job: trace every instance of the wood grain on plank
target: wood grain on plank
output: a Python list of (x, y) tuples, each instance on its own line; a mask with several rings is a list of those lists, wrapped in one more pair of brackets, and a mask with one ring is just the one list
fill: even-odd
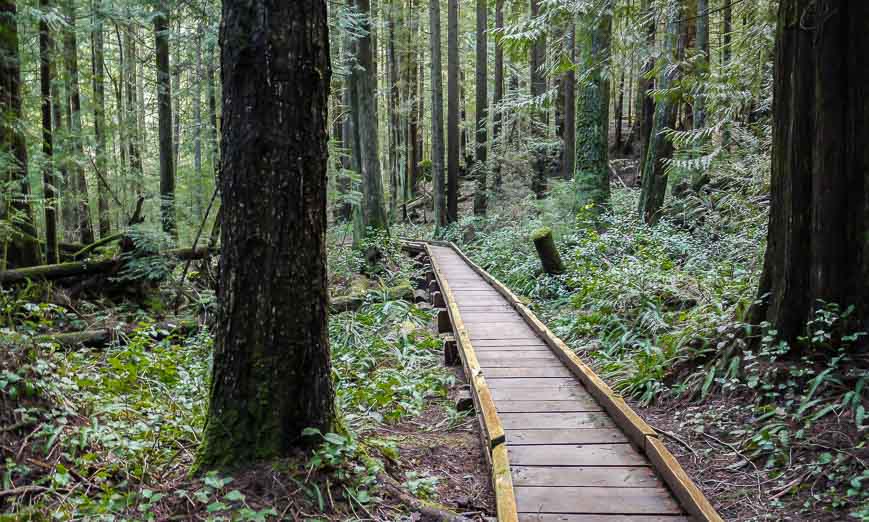
[(542, 466), (640, 466), (647, 464), (647, 460), (629, 444), (583, 444), (561, 445), (521, 446), (512, 446), (508, 444), (510, 460), (513, 465)]
[(519, 513), (519, 522), (689, 522), (689, 518), (679, 515), (641, 515), (583, 514)]
[(557, 413), (543, 412), (541, 413), (504, 413), (500, 414), (501, 422), (505, 429), (580, 429), (613, 428), (617, 427), (609, 415), (603, 412)]
[(615, 428), (602, 429), (506, 429), (506, 440), (508, 445), (512, 447), (524, 445), (560, 445), (583, 444), (603, 444), (628, 443), (629, 441), (625, 434), (620, 430)]
[(499, 414), (507, 413), (558, 412), (599, 412), (604, 410), (590, 396), (583, 400), (576, 399), (572, 400), (548, 400), (532, 401), (528, 400), (522, 401), (496, 400), (496, 406)]
[(527, 377), (550, 378), (560, 378), (572, 376), (570, 372), (562, 366), (556, 366), (526, 367), (529, 365), (523, 365), (519, 368), (514, 362), (514, 367), (493, 367), (484, 365), (480, 363), (484, 370), (484, 375), (489, 378), (512, 378)]
[(627, 514), (649, 515), (654, 514), (682, 514), (681, 509), (665, 488), (617, 488), (595, 487), (570, 487), (558, 488), (514, 486), (514, 491), (519, 512), (542, 513)]
[(527, 401), (552, 400), (591, 399), (591, 396), (581, 385), (577, 384), (573, 386), (566, 386), (555, 389), (539, 390), (524, 388), (513, 388), (491, 389), (492, 397), (497, 401)]
[(616, 467), (553, 467), (519, 466), (511, 466), (514, 486), (586, 487), (663, 487), (663, 484), (650, 466)]

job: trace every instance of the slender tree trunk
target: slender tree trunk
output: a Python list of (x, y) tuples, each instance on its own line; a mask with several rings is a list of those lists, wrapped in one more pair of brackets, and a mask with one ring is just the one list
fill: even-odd
[(415, 0), (409, 0), (407, 5), (406, 18), (409, 22), (407, 30), (406, 55), (404, 67), (406, 78), (406, 100), (408, 101), (407, 136), (405, 144), (407, 164), (406, 169), (406, 180), (405, 200), (408, 201), (414, 197), (416, 192), (418, 156), (422, 152), (418, 150), (419, 127), (420, 123), (418, 90), (419, 82), (417, 52), (417, 43), (416, 39), (419, 29), (419, 17)]
[[(52, 56), (54, 49), (54, 43), (48, 21), (43, 17), (39, 23), (40, 71), (40, 80), (42, 127), (42, 150), (44, 158), (43, 171), (44, 212), (46, 242), (46, 253), (45, 258), (47, 263), (54, 264), (58, 262), (58, 238), (56, 209), (58, 203), (55, 189), (56, 183), (54, 172), (52, 116), (52, 97), (53, 69)], [(51, 8), (50, 0), (40, 0), (40, 9), (44, 12), (48, 12)]]
[(431, 141), (432, 145), (432, 173), (434, 197), (434, 219), (436, 231), (447, 224), (447, 213), (445, 197), (444, 173), (443, 98), (441, 50), (440, 0), (429, 0), (431, 61), (430, 75), (431, 79), (432, 129)]
[(477, 0), (476, 7), (476, 117), (475, 133), (477, 146), (476, 151), (476, 173), (477, 183), (474, 202), (474, 215), (485, 215), (487, 208), (487, 140), (488, 117), (487, 64), (488, 55), (487, 38), (487, 28), (488, 6), (486, 0)]
[(125, 34), (125, 45), (126, 57), (125, 61), (126, 69), (126, 109), (127, 113), (126, 128), (130, 167), (134, 190), (137, 198), (144, 195), (144, 176), (140, 154), (136, 104), (137, 100), (137, 66), (138, 60), (135, 39), (136, 28), (132, 24), (127, 27)]
[(89, 193), (83, 163), (85, 161), (82, 140), (81, 98), (80, 98), (76, 26), (76, 14), (75, 3), (71, 0), (67, 0), (66, 9), (67, 27), (64, 33), (64, 58), (67, 75), (68, 95), (69, 110), (68, 115), (70, 135), (69, 140), (71, 147), (70, 175), (72, 179), (71, 185), (75, 188), (74, 196), (76, 200), (78, 224), (81, 239), (84, 244), (94, 243), (94, 232), (91, 219)]
[(219, 131), (217, 111), (215, 71), (216, 63), (214, 53), (214, 45), (210, 43), (207, 45), (206, 58), (207, 61), (206, 72), (207, 77), (206, 82), (207, 86), (209, 130), (210, 152), (210, 160), (216, 177), (220, 170), (220, 162)]
[[(697, 20), (697, 52), (703, 54), (698, 65), (700, 75), (705, 75), (709, 69), (709, 0), (697, 0), (698, 19)], [(701, 81), (694, 96), (694, 128), (700, 129), (706, 127), (705, 94), (705, 82)]]
[[(564, 147), (562, 167), (562, 177), (565, 179), (572, 179), (574, 175), (576, 162), (576, 77), (575, 70), (571, 69), (564, 76), (565, 107), (564, 116), (564, 130), (563, 139)], [(568, 32), (568, 45), (571, 63), (576, 60), (576, 28), (575, 23), (571, 23)]]
[[(723, 0), (723, 25), (722, 30), (723, 34), (722, 57), (722, 68), (726, 70), (730, 65), (732, 57), (732, 0)], [(730, 145), (730, 129), (726, 125), (722, 132), (722, 145), (726, 147)]]
[[(540, 130), (545, 126), (545, 111), (539, 109), (534, 111), (533, 118), (534, 131), (532, 135), (535, 142), (532, 152), (533, 160), (533, 167), (532, 190), (538, 199), (542, 199), (545, 195), (546, 189), (546, 165), (547, 149), (539, 142), (545, 137), (545, 133)], [(545, 37), (543, 35), (531, 44), (529, 61), (530, 73), (530, 93), (532, 97), (538, 97), (544, 94), (546, 89), (545, 78), (541, 69), (545, 59), (545, 48), (546, 44)], [(540, 0), (530, 0), (530, 13), (532, 18), (536, 18), (539, 14), (540, 6)]]
[[(646, 223), (653, 224), (659, 219), (667, 188), (667, 177), (665, 161), (672, 156), (673, 146), (663, 133), (664, 128), (674, 128), (676, 124), (677, 109), (678, 105), (669, 100), (662, 100), (657, 103), (654, 120), (650, 133), (648, 149), (642, 177), (643, 182), (638, 211)], [(657, 80), (658, 89), (665, 90), (672, 84), (675, 72), (669, 70), (670, 63), (675, 60), (680, 22), (681, 8), (678, 4), (669, 8), (663, 55), (665, 63), (659, 66), (660, 73)]]
[(201, 220), (204, 204), (205, 183), (202, 174), (202, 146), (201, 139), (202, 119), (201, 110), (202, 80), (203, 76), (202, 38), (204, 31), (204, 26), (200, 23), (197, 27), (195, 39), (195, 75), (193, 85), (192, 103), (193, 115), (194, 181), (193, 186), (195, 192), (194, 197), (194, 215), (197, 221)]
[[(500, 42), (496, 40), (495, 44), (493, 102), (494, 111), (493, 116), (492, 149), (496, 147), (501, 148), (498, 144), (502, 131), (502, 115), (498, 105), (503, 101), (504, 95), (504, 58), (503, 49)], [(504, 25), (504, 16), (503, 12), (504, 4), (504, 0), (496, 0), (495, 15), (495, 28), (499, 31), (503, 29)], [(502, 177), (500, 163), (499, 161), (495, 161), (492, 167), (494, 172), (494, 185), (496, 191), (500, 191), (502, 184)]]
[(127, 156), (128, 150), (128, 134), (126, 126), (127, 116), (126, 101), (125, 96), (127, 79), (126, 66), (126, 58), (127, 54), (125, 40), (121, 35), (121, 30), (117, 23), (114, 25), (118, 51), (118, 66), (117, 73), (112, 80), (117, 110), (114, 117), (115, 127), (118, 131), (118, 143), (120, 166), (120, 176), (124, 181), (121, 186), (124, 203), (128, 202), (127, 193), (130, 183), (126, 180), (129, 180), (128, 160)]
[(617, 100), (615, 103), (615, 109), (614, 122), (615, 126), (614, 145), (614, 150), (618, 150), (622, 149), (623, 139), (624, 101), (625, 97), (625, 73), (624, 68), (621, 68), (620, 74), (620, 78), (617, 90)]
[(389, 6), (389, 11), (387, 51), (389, 94), (389, 124), (391, 140), (389, 154), (391, 166), (391, 219), (397, 220), (400, 206), (404, 201), (405, 165), (406, 167), (403, 128), (402, 103), (399, 54), (396, 48), (398, 26), (404, 25), (399, 15), (400, 11), (398, 6)]
[(576, 124), (576, 162), (575, 173), (578, 208), (590, 206), (595, 214), (608, 204), (610, 192), (609, 180), (608, 145), (610, 87), (607, 72), (609, 66), (612, 26), (612, 17), (608, 9), (604, 9), (599, 13), (588, 15), (585, 33), (581, 44), (582, 54), (581, 62), (587, 71), (587, 79), (578, 96)]
[(159, 146), (160, 180), (160, 202), (162, 229), (177, 241), (177, 232), (175, 210), (175, 181), (172, 126), (171, 81), (169, 55), (169, 33), (168, 10), (167, 4), (161, 2), (160, 10), (154, 18), (154, 26), (156, 57)]
[(322, 0), (275, 2), (267, 0), (224, 0), (222, 37), (224, 120), (221, 183), (224, 197), (218, 321), (208, 415), (196, 466), (200, 469), (233, 467), (246, 462), (286, 456), (303, 442), (318, 443), (320, 439), (303, 438), (303, 429), (312, 428), (327, 434), (333, 427), (335, 415), (327, 321), (328, 311), (325, 235), (326, 226), (327, 114), (330, 71), (326, 3)]
[(93, 26), (91, 34), (92, 62), (93, 109), (95, 144), (95, 166), (98, 174), (97, 189), (97, 194), (99, 217), (99, 234), (101, 239), (111, 235), (111, 225), (107, 183), (108, 177), (106, 144), (105, 95), (105, 71), (102, 0), (92, 0), (91, 4), (93, 13)]
[[(645, 164), (648, 154), (649, 138), (654, 118), (655, 104), (649, 92), (654, 86), (654, 81), (648, 77), (654, 68), (655, 58), (650, 53), (641, 67), (640, 76), (638, 80), (636, 110), (637, 118), (635, 135), (639, 141), (638, 145), (639, 155), (638, 178), (645, 172)], [(656, 37), (656, 17), (650, 0), (642, 0), (641, 10), (648, 19), (646, 27), (647, 43), (648, 50), (654, 48)]]
[(457, 196), (458, 186), (460, 146), (459, 125), (459, 105), (460, 101), (459, 80), (458, 19), (458, 0), (448, 0), (448, 78), (447, 95), (448, 99), (447, 146), (447, 222), (452, 223), (458, 220)]
[(356, 7), (364, 16), (364, 29), (367, 33), (358, 39), (355, 45), (357, 53), (356, 59), (357, 65), (352, 75), (358, 103), (358, 124), (357, 129), (363, 181), (363, 226), (375, 229), (387, 229), (388, 225), (385, 206), (379, 158), (376, 86), (377, 80), (376, 71), (374, 33), (370, 0), (355, 0)]
[(31, 239), (38, 237), (38, 233), (34, 224), (34, 215), (30, 202), (31, 190), (27, 175), (28, 159), (25, 137), (20, 125), (22, 118), (21, 79), (16, 3), (12, 0), (0, 0), (0, 142), (4, 151), (8, 151), (9, 155), (0, 174), (4, 189), (0, 203), (0, 219), (12, 222), (21, 233), (30, 237), (3, 237), (4, 251), (0, 265), (2, 269), (30, 266), (40, 264), (39, 244)]

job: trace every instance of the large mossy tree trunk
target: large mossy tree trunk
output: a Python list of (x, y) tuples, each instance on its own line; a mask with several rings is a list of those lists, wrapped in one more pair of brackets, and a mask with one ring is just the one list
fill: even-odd
[(12, 221), (21, 234), (14, 237), (1, 237), (5, 252), (0, 261), (4, 270), (7, 266), (16, 267), (36, 265), (40, 262), (39, 242), (26, 240), (25, 236), (36, 237), (37, 233), (34, 223), (33, 209), (30, 205), (30, 185), (27, 177), (28, 157), (25, 137), (20, 125), (22, 114), (20, 59), (18, 37), (16, 3), (12, 0), (1, 0), (0, 5), (0, 142), (4, 151), (8, 151), (9, 156), (0, 175), (4, 188), (2, 201), (0, 201), (0, 219)]
[[(654, 224), (658, 221), (666, 192), (668, 180), (665, 161), (673, 154), (673, 145), (663, 132), (666, 128), (675, 128), (678, 104), (667, 98), (658, 101), (655, 105), (654, 121), (649, 133), (647, 150), (642, 173), (642, 189), (639, 202), (639, 212), (645, 223)], [(658, 90), (666, 91), (670, 87), (675, 73), (669, 65), (676, 60), (677, 42), (679, 36), (681, 9), (678, 2), (670, 6), (667, 15), (667, 30), (664, 36), (664, 45), (662, 55), (663, 63), (659, 65), (660, 72), (656, 81)]]
[(869, 4), (861, 0), (782, 0), (779, 12), (775, 62), (774, 97), (774, 133), (771, 181), (771, 202), (767, 249), (759, 290), (760, 305), (755, 307), (753, 317), (756, 322), (767, 320), (783, 339), (791, 341), (804, 332), (805, 324), (823, 302), (856, 307), (845, 324), (863, 332), (867, 327), (869, 292), (869, 156), (869, 105), (865, 102), (869, 96)]
[(171, 81), (169, 57), (169, 34), (168, 7), (163, 1), (158, 6), (159, 11), (154, 18), (154, 28), (156, 56), (159, 153), (160, 177), (160, 199), (161, 221), (164, 232), (177, 240), (177, 231), (175, 209), (175, 189), (174, 152), (172, 122)]
[(439, 229), (447, 224), (447, 215), (444, 178), (443, 96), (442, 75), (441, 44), (440, 0), (429, 0), (429, 7), (431, 62), (430, 68), (431, 85), (432, 115), (431, 120), (432, 124), (431, 147), (433, 189), (434, 195), (434, 220), (436, 229)]
[(475, 125), (476, 147), (476, 165), (475, 169), (476, 185), (473, 209), (475, 215), (485, 215), (487, 208), (487, 138), (488, 116), (487, 63), (488, 57), (487, 34), (487, 14), (488, 6), (486, 0), (476, 0), (476, 120)]
[(325, 257), (327, 141), (327, 99), (331, 77), (326, 2), (322, 0), (287, 2), (275, 0), (224, 0), (221, 37), (223, 101), (221, 184), (223, 197), (218, 321), (209, 409), (197, 469), (236, 466), (250, 461), (286, 455), (301, 443), (304, 428), (332, 429), (335, 414), (327, 324), (328, 300)]
[(581, 62), (587, 72), (585, 81), (578, 92), (576, 108), (576, 155), (575, 174), (577, 197), (577, 209), (588, 207), (597, 213), (608, 204), (610, 196), (608, 150), (610, 91), (607, 70), (609, 66), (612, 25), (612, 17), (609, 6), (605, 6), (600, 12), (594, 13), (585, 18), (583, 28), (580, 32), (582, 40), (580, 47), (582, 55)]

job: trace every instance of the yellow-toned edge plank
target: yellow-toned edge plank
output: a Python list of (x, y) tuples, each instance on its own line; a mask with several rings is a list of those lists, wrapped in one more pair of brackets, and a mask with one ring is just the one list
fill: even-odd
[(496, 407), (476, 356), (472, 345), (446, 277), (443, 276), (436, 258), (429, 249), (428, 252), (434, 273), (445, 301), (467, 378), (471, 385), (476, 404), (482, 416), (485, 431), (488, 437), (488, 444), (487, 451), (490, 451), (499, 444), (505, 442), (505, 433), (497, 413)]
[(617, 425), (624, 430), (629, 439), (639, 449), (644, 449), (646, 436), (657, 437), (656, 432), (640, 417), (603, 381), (565, 345), (563, 341), (556, 336), (504, 285), (468, 258), (456, 245), (451, 243), (451, 248), (477, 273), (506, 298), (525, 321), (546, 343), (603, 407), (613, 418)]
[(645, 453), (679, 501), (681, 505), (691, 516), (700, 521), (723, 522), (723, 520), (699, 489), (690, 478), (675, 458), (660, 440), (654, 437), (647, 437)]
[(518, 515), (516, 502), (506, 444), (501, 443), (492, 450), (492, 480), (496, 498), (496, 502), (497, 518), (499, 522), (518, 522)]

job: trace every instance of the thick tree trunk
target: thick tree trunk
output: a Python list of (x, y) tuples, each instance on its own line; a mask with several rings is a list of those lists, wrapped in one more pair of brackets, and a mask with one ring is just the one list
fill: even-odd
[[(31, 188), (27, 176), (28, 159), (26, 141), (20, 125), (22, 113), (20, 57), (19, 51), (16, 3), (12, 0), (0, 0), (0, 145), (9, 155), (0, 176), (4, 188), (2, 200), (0, 204), (0, 219), (12, 222), (22, 235), (37, 237), (37, 232), (34, 223), (34, 215), (30, 203)], [(41, 261), (38, 242), (24, 241), (22, 237), (7, 237), (2, 237), (3, 251), (0, 267), (4, 269), (8, 266), (16, 267), (36, 265)]]
[(355, 44), (357, 65), (352, 74), (352, 83), (356, 91), (357, 123), (356, 131), (359, 139), (359, 152), (363, 185), (363, 226), (375, 229), (388, 229), (379, 158), (378, 128), (376, 86), (377, 80), (374, 53), (374, 32), (370, 0), (355, 0), (356, 7), (364, 16), (364, 28), (366, 34), (358, 38)]
[(154, 28), (156, 55), (157, 91), (160, 177), (160, 202), (162, 229), (177, 241), (177, 232), (175, 210), (175, 180), (172, 123), (171, 81), (169, 57), (169, 37), (168, 6), (162, 2), (159, 7), (160, 11), (154, 18)]
[(70, 173), (77, 210), (76, 214), (81, 241), (86, 244), (92, 243), (94, 239), (94, 232), (91, 220), (90, 203), (88, 188), (83, 164), (85, 160), (82, 139), (81, 99), (80, 94), (77, 50), (76, 19), (75, 1), (67, 0), (66, 9), (67, 27), (64, 32), (64, 59), (67, 77), (69, 111), (68, 115), (70, 135), (69, 140), (71, 147), (72, 159), (70, 163)]
[(558, 251), (556, 247), (551, 229), (547, 228), (542, 228), (535, 231), (531, 237), (545, 273), (550, 274), (559, 274), (564, 271), (564, 267)]
[(448, 0), (448, 77), (447, 96), (448, 100), (447, 145), (447, 223), (457, 222), (458, 216), (457, 200), (460, 152), (459, 107), (460, 100), (459, 79), (458, 20), (458, 0)]
[(575, 175), (577, 195), (577, 208), (590, 207), (595, 214), (608, 204), (610, 195), (609, 178), (608, 145), (610, 87), (606, 69), (609, 65), (612, 24), (611, 14), (606, 10), (588, 16), (581, 46), (584, 66), (588, 77), (578, 94), (576, 125), (576, 158)]
[[(43, 173), (44, 214), (46, 241), (46, 247), (45, 258), (47, 263), (57, 263), (59, 259), (58, 246), (57, 216), (56, 211), (58, 203), (57, 194), (55, 190), (56, 183), (54, 173), (53, 148), (52, 91), (51, 87), (54, 79), (52, 57), (54, 43), (48, 21), (43, 17), (39, 23), (41, 113), (42, 133)], [(40, 0), (40, 8), (44, 13), (51, 9), (50, 0)]]
[(216, 337), (209, 411), (196, 469), (236, 466), (245, 462), (287, 455), (302, 442), (302, 430), (313, 427), (325, 433), (332, 428), (335, 417), (327, 323), (328, 301), (325, 255), (327, 140), (327, 97), (331, 77), (326, 2), (321, 0), (278, 2), (271, 0), (224, 0), (221, 37), (224, 112), (221, 183), (224, 196), (219, 295), (219, 325)]
[(109, 188), (107, 184), (108, 177), (107, 158), (105, 107), (105, 72), (103, 26), (102, 0), (92, 0), (93, 24), (91, 35), (92, 61), (93, 111), (95, 143), (95, 167), (98, 172), (97, 192), (99, 232), (100, 239), (111, 235), (111, 224), (108, 197)]
[(866, 173), (869, 169), (869, 130), (865, 125), (869, 111), (865, 102), (869, 94), (869, 32), (865, 29), (869, 15), (869, 4), (860, 0), (782, 0), (779, 12), (775, 62), (774, 97), (774, 133), (771, 181), (771, 202), (767, 249), (759, 291), (760, 304), (754, 308), (754, 322), (767, 321), (780, 337), (791, 342), (805, 333), (806, 323), (823, 303), (836, 303), (844, 310), (850, 306), (856, 307), (841, 327), (855, 331), (866, 331), (869, 296), (869, 218), (869, 188)]
[[(498, 142), (502, 132), (502, 116), (498, 106), (503, 101), (504, 95), (504, 58), (503, 49), (499, 41), (495, 42), (493, 101), (493, 106), (494, 110), (493, 117), (492, 148), (499, 147)], [(495, 27), (497, 31), (503, 29), (504, 23), (504, 16), (503, 12), (504, 4), (504, 0), (496, 0), (495, 15)], [(495, 190), (499, 191), (502, 185), (502, 177), (501, 173), (500, 162), (496, 161), (493, 165), (494, 183)]]
[(476, 145), (476, 165), (475, 172), (477, 181), (474, 202), (474, 215), (485, 215), (487, 208), (487, 140), (488, 118), (487, 61), (488, 57), (487, 36), (487, 30), (488, 6), (486, 0), (477, 0), (476, 5), (476, 122), (475, 127)]
[(434, 197), (434, 219), (436, 230), (447, 224), (447, 216), (445, 194), (444, 177), (443, 95), (442, 78), (440, 0), (429, 0), (431, 63), (430, 75), (431, 79), (432, 131), (431, 141), (432, 145), (431, 157), (432, 161), (432, 173)]
[[(646, 223), (653, 224), (657, 222), (667, 189), (667, 178), (665, 160), (671, 157), (673, 152), (673, 143), (663, 135), (664, 128), (675, 128), (678, 106), (670, 100), (666, 99), (657, 103), (653, 124), (649, 134), (647, 152), (642, 179), (642, 189), (639, 204), (639, 212)], [(681, 7), (677, 4), (669, 9), (663, 54), (664, 63), (659, 66), (660, 72), (657, 79), (657, 88), (663, 90), (668, 89), (674, 79), (675, 71), (669, 71), (669, 66), (676, 58), (681, 12)]]

